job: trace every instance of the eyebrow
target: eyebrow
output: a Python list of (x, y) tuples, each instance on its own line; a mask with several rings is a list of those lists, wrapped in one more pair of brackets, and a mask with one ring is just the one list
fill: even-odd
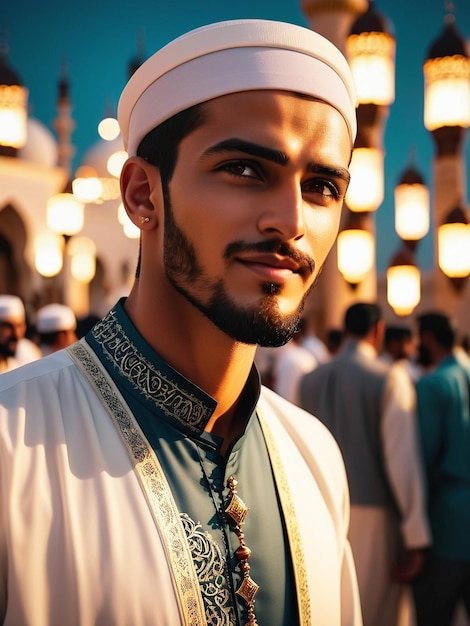
[(325, 166), (326, 165), (312, 163), (308, 166), (307, 170), (311, 173), (316, 173), (331, 177), (333, 177), (341, 179), (349, 185), (351, 176), (349, 172), (346, 168)]
[[(288, 164), (291, 159), (284, 152), (269, 148), (265, 146), (237, 138), (231, 138), (220, 142), (212, 146), (205, 152), (203, 156), (225, 152), (236, 151), (265, 159), (279, 165), (284, 166)], [(342, 179), (349, 185), (350, 180), (350, 176), (349, 172), (346, 168), (325, 166), (321, 164), (311, 163), (307, 168), (310, 173), (321, 174), (327, 176), (331, 176)]]
[(237, 151), (268, 160), (280, 165), (285, 165), (289, 162), (289, 158), (284, 152), (265, 147), (259, 144), (236, 138), (231, 138), (211, 146), (204, 154), (204, 156), (223, 152), (233, 151)]

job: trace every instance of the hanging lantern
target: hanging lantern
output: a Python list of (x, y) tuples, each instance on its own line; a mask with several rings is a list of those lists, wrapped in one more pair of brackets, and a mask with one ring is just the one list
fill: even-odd
[(367, 11), (356, 20), (346, 41), (346, 53), (352, 72), (357, 92), (359, 104), (390, 105), (395, 99), (395, 41), (387, 20), (375, 10), (371, 1)]
[(444, 224), (439, 226), (437, 235), (438, 239), (438, 261), (440, 269), (450, 278), (466, 278), (470, 273), (470, 227), (466, 212), (460, 205), (450, 211)]
[(93, 241), (87, 237), (73, 237), (69, 242), (67, 248), (67, 252), (70, 257), (70, 268), (72, 276), (78, 281), (82, 283), (89, 283), (94, 277), (96, 270), (96, 247)]
[(359, 229), (349, 229), (339, 232), (337, 243), (338, 268), (346, 281), (352, 285), (358, 284), (363, 281), (367, 274), (373, 266), (374, 262), (374, 239), (370, 232)]
[(80, 166), (77, 171), (75, 179), (72, 182), (72, 188), (74, 197), (82, 203), (93, 203), (98, 201), (101, 197), (103, 189), (102, 183), (98, 177), (96, 170), (89, 166)]
[(454, 16), (450, 14), (446, 16), (446, 22), (443, 34), (433, 43), (423, 68), (425, 85), (424, 125), (430, 132), (439, 128), (455, 126), (465, 128), (470, 127), (470, 59), (467, 54), (465, 41), (456, 30)]
[(37, 237), (34, 243), (35, 259), (35, 266), (38, 273), (45, 277), (52, 277), (58, 275), (62, 269), (63, 265), (63, 255), (64, 239), (56, 233), (49, 231), (45, 231)]
[(383, 201), (384, 195), (384, 181), (383, 152), (377, 148), (361, 147), (354, 149), (349, 169), (351, 177), (351, 181), (346, 194), (346, 202), (350, 210), (354, 212), (371, 212), (376, 211)]
[(429, 232), (430, 222), (430, 207), (429, 190), (425, 185), (423, 179), (414, 167), (410, 166), (403, 173), (394, 191), (395, 203), (395, 229), (400, 238), (405, 241), (416, 242), (423, 238)]
[(338, 268), (344, 278), (351, 286), (355, 286), (365, 279), (369, 271), (373, 268), (375, 261), (375, 245), (374, 238), (369, 220), (365, 214), (352, 213), (348, 212), (346, 223), (338, 235), (337, 242), (337, 258)]
[(393, 257), (388, 268), (386, 273), (387, 281), (387, 301), (397, 315), (402, 316), (410, 315), (419, 303), (421, 296), (421, 283), (420, 272), (415, 262), (413, 254), (409, 248), (404, 247)]
[(26, 144), (27, 134), (27, 110), (28, 90), (22, 85), (19, 77), (7, 64), (7, 58), (6, 49), (0, 50), (0, 145), (8, 149), (15, 151)]
[(66, 192), (54, 195), (50, 198), (47, 205), (47, 225), (53, 231), (59, 234), (70, 236), (76, 234), (83, 228), (84, 220), (84, 208), (83, 203), (76, 199), (72, 193)]

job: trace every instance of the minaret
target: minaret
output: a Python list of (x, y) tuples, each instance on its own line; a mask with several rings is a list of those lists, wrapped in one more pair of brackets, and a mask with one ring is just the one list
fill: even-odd
[(367, 10), (368, 6), (368, 0), (301, 0), (301, 8), (306, 17), (311, 28), (328, 39), (333, 43), (345, 54), (345, 43), (351, 29), (351, 27), (356, 18)]
[[(433, 219), (435, 226), (435, 307), (450, 315), (458, 315), (458, 309), (463, 303), (463, 289), (468, 287), (463, 280), (452, 280), (442, 272), (438, 264), (438, 246), (437, 233), (439, 226), (447, 222), (455, 221), (455, 208), (466, 196), (465, 161), (463, 147), (466, 131), (470, 123), (470, 61), (465, 40), (457, 31), (451, 5), (449, 5), (442, 34), (431, 44), (424, 66), (425, 88), (425, 125), (432, 135), (435, 148), (433, 163)], [(459, 89), (458, 93), (449, 93), (445, 83), (446, 78), (452, 79), (451, 87)]]
[[(385, 32), (384, 20), (381, 15), (373, 10), (373, 3), (366, 0), (301, 0), (301, 7), (309, 22), (311, 28), (331, 41), (348, 57), (346, 46), (347, 39), (352, 34), (358, 35), (364, 32)], [(321, 311), (317, 316), (320, 321), (318, 325), (325, 327), (342, 327), (344, 312), (349, 305), (358, 300), (373, 301), (377, 300), (377, 284), (375, 264), (375, 252), (373, 266), (359, 282), (347, 283), (338, 269), (338, 246), (336, 243), (328, 258), (318, 285), (317, 291), (313, 293), (312, 307), (320, 307)], [(354, 148), (365, 148), (374, 150), (382, 159), (383, 169), (383, 151), (382, 144), (388, 112), (388, 105), (377, 104), (377, 102), (359, 98), (358, 115), (358, 135)], [(362, 233), (374, 242), (375, 238), (375, 220), (373, 212), (377, 207), (364, 209), (355, 207), (353, 213), (345, 202), (340, 230), (348, 234)]]
[(61, 76), (58, 83), (57, 116), (53, 122), (53, 125), (57, 135), (58, 141), (58, 165), (67, 172), (67, 176), (70, 180), (72, 172), (72, 160), (75, 154), (75, 148), (72, 143), (71, 137), (76, 125), (71, 115), (72, 107), (70, 97), (70, 87), (65, 66), (65, 64), (62, 69)]

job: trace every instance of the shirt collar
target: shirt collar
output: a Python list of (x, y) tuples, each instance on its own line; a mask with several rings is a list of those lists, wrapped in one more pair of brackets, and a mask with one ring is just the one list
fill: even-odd
[(361, 339), (352, 338), (348, 338), (345, 342), (344, 347), (345, 352), (356, 352), (360, 354), (364, 357), (370, 359), (374, 359), (378, 356), (376, 350), (373, 345), (366, 341)]
[[(160, 412), (175, 425), (189, 434), (200, 435), (204, 430), (217, 405), (217, 401), (169, 365), (150, 347), (137, 330), (122, 306), (126, 298), (122, 298), (104, 318), (99, 321), (87, 335), (86, 339), (116, 382), (126, 388), (129, 393), (139, 396), (138, 400), (145, 403), (150, 410)], [(260, 388), (259, 376), (255, 367), (253, 367), (243, 393), (248, 395), (250, 407), (246, 414), (246, 420), (250, 416), (254, 409), (259, 396)]]

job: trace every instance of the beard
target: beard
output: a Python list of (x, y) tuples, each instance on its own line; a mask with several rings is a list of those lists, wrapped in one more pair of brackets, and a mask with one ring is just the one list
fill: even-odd
[(12, 339), (8, 341), (0, 344), (0, 356), (4, 358), (14, 357), (16, 353), (18, 342), (17, 340)]
[(417, 359), (418, 364), (426, 368), (431, 366), (433, 363), (432, 355), (427, 347), (421, 344), (420, 344), (418, 348), (418, 352)]
[[(261, 283), (262, 296), (257, 305), (249, 306), (241, 306), (228, 294), (222, 279), (212, 280), (206, 275), (198, 260), (195, 248), (175, 222), (168, 191), (164, 190), (165, 227), (164, 236), (164, 264), (167, 278), (174, 288), (181, 294), (219, 329), (236, 341), (247, 344), (256, 344), (266, 347), (278, 347), (285, 344), (296, 334), (307, 297), (315, 283), (304, 294), (296, 310), (289, 314), (281, 313), (277, 299), (282, 287), (274, 282)], [(226, 260), (237, 251), (248, 250), (255, 250), (259, 252), (278, 252), (295, 259), (301, 266), (304, 273), (313, 272), (315, 265), (312, 259), (298, 252), (279, 240), (269, 240), (254, 244), (236, 242), (229, 245), (223, 255)]]

